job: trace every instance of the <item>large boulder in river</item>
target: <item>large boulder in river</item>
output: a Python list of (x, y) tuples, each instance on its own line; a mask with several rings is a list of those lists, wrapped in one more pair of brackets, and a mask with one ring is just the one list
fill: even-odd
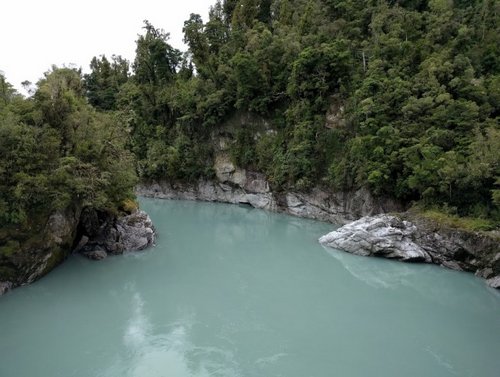
[(409, 262), (430, 262), (431, 258), (427, 252), (414, 242), (413, 237), (416, 231), (416, 227), (412, 224), (408, 222), (391, 215), (382, 214), (374, 217), (365, 217), (344, 226), (320, 238), (319, 242), (327, 246), (339, 249), (355, 254), (365, 256), (381, 256), (392, 259), (396, 259)]
[(323, 245), (364, 256), (379, 256), (409, 262), (429, 262), (453, 269), (473, 272), (480, 277), (485, 278), (490, 286), (500, 288), (500, 245), (498, 235), (494, 234), (475, 232), (451, 227), (408, 212), (396, 215), (385, 214), (365, 217), (344, 226), (318, 239)]

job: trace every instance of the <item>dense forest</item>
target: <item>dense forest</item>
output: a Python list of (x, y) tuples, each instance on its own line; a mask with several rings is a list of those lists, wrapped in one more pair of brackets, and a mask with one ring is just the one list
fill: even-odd
[(266, 119), (272, 132), (258, 132), (249, 124), (241, 124), (232, 136), (231, 157), (237, 165), (265, 173), (275, 190), (307, 190), (315, 186), (344, 191), (368, 186), (370, 192), (454, 214), (500, 220), (500, 2), (493, 0), (472, 1), (435, 0), (367, 1), (355, 0), (227, 0), (215, 2), (206, 21), (194, 13), (184, 24), (184, 37), (189, 49), (185, 54), (169, 45), (169, 34), (145, 21), (143, 34), (138, 37), (134, 62), (118, 57), (97, 56), (91, 60), (89, 75), (73, 69), (55, 67), (43, 77), (31, 97), (23, 98), (0, 76), (0, 224), (26, 222), (31, 212), (61, 208), (77, 201), (80, 205), (117, 210), (130, 197), (137, 178), (189, 181), (212, 177), (214, 152), (209, 135), (237, 111), (249, 112)]
[(133, 155), (125, 147), (127, 136), (119, 113), (108, 113), (98, 112), (88, 104), (81, 75), (73, 69), (55, 68), (38, 82), (36, 93), (28, 99), (22, 97), (0, 76), (0, 230), (0, 239), (7, 237), (12, 226), (28, 229), (35, 228), (47, 219), (52, 212), (72, 207), (89, 207), (101, 210), (117, 212), (127, 206), (134, 197), (133, 188), (137, 181)]

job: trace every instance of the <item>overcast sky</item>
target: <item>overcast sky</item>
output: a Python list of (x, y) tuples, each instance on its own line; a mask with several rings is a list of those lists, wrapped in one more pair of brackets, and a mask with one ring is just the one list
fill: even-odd
[(181, 0), (177, 1), (161, 0), (32, 0), (2, 0), (0, 28), (0, 71), (4, 72), (9, 82), (21, 90), (21, 81), (28, 80), (34, 83), (54, 64), (59, 66), (73, 64), (87, 72), (90, 61), (93, 56), (104, 54), (108, 56), (115, 54), (133, 60), (137, 35), (142, 33), (143, 20), (147, 19), (157, 28), (161, 28), (170, 33), (170, 44), (177, 48), (184, 50), (182, 29), (184, 21), (188, 19), (190, 13), (199, 13), (206, 22), (210, 5), (214, 4), (216, 0)]

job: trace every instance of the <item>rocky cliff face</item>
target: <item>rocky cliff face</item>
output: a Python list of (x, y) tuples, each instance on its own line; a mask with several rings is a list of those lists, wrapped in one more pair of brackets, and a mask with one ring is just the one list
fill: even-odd
[(256, 208), (285, 213), (300, 217), (320, 220), (340, 224), (344, 224), (363, 216), (388, 212), (403, 208), (395, 202), (387, 199), (374, 198), (367, 190), (360, 190), (353, 192), (330, 193), (321, 189), (316, 188), (307, 193), (301, 192), (276, 193), (271, 191), (267, 182), (259, 173), (246, 172), (246, 183), (241, 186), (215, 180), (202, 180), (194, 184), (188, 184), (164, 181), (142, 184), (137, 187), (136, 193), (141, 196), (156, 198), (169, 199), (195, 200), (239, 204), (246, 204)]
[(234, 166), (227, 155), (220, 154), (216, 157), (214, 168), (217, 178), (213, 180), (204, 180), (191, 184), (163, 181), (144, 183), (137, 187), (136, 192), (140, 196), (169, 199), (196, 200), (250, 205), (256, 208), (287, 213), (295, 216), (342, 224), (355, 220), (363, 216), (402, 210), (402, 206), (395, 201), (387, 198), (376, 198), (370, 194), (368, 190), (363, 189), (353, 192), (341, 192), (333, 193), (319, 188), (315, 188), (308, 192), (273, 192), (268, 182), (263, 174), (244, 170)]
[(33, 229), (23, 231), (12, 229), (6, 232), (4, 240), (0, 240), (0, 295), (8, 290), (19, 285), (28, 284), (43, 276), (64, 260), (70, 254), (81, 212), (78, 208), (64, 211), (53, 213), (44, 224), (40, 222), (35, 222), (39, 225), (33, 225)]
[(0, 238), (0, 296), (15, 287), (31, 283), (45, 275), (66, 259), (73, 250), (93, 259), (101, 259), (107, 256), (107, 253), (118, 254), (131, 250), (141, 250), (153, 244), (155, 239), (154, 227), (148, 215), (142, 211), (137, 211), (129, 215), (118, 217), (114, 215), (88, 210), (73, 209), (52, 214), (40, 229), (31, 229), (28, 235), (22, 232), (11, 231)]
[(117, 255), (132, 250), (142, 250), (154, 244), (155, 238), (155, 230), (151, 220), (147, 214), (143, 211), (138, 210), (130, 214), (119, 217), (113, 216), (93, 210), (85, 210), (82, 214), (79, 228), (78, 241), (74, 250), (91, 259), (97, 260), (105, 258), (109, 254)]
[(342, 227), (320, 238), (319, 242), (326, 246), (365, 256), (377, 256), (409, 262), (421, 262), (434, 263), (452, 269), (473, 272), (477, 275), (486, 279), (489, 285), (495, 288), (500, 288), (500, 241), (497, 235), (473, 232), (447, 227), (417, 215), (408, 213), (404, 213), (396, 216), (384, 214), (371, 217), (365, 217)]
[[(159, 181), (145, 182), (136, 188), (136, 193), (141, 196), (158, 198), (209, 201), (227, 203), (246, 204), (256, 208), (286, 213), (296, 216), (320, 220), (339, 224), (343, 224), (357, 219), (363, 216), (394, 211), (399, 211), (403, 209), (401, 204), (388, 198), (375, 198), (366, 188), (353, 192), (330, 192), (318, 187), (306, 192), (293, 191), (285, 192), (274, 191), (263, 174), (235, 166), (230, 157), (231, 147), (235, 142), (237, 130), (243, 127), (251, 129), (256, 139), (264, 134), (276, 132), (269, 121), (252, 113), (242, 111), (236, 113), (210, 135), (210, 141), (215, 153), (213, 168), (216, 177), (211, 180), (202, 180), (188, 184), (179, 182)], [(329, 128), (341, 127), (343, 123), (344, 106), (341, 100), (337, 98), (331, 98), (331, 107), (327, 114), (327, 122), (324, 126)]]

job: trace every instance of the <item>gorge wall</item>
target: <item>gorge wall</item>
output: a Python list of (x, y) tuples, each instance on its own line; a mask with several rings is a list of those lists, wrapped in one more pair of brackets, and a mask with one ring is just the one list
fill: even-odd
[(364, 189), (352, 192), (329, 192), (320, 188), (315, 188), (308, 192), (291, 191), (287, 192), (274, 192), (269, 188), (269, 184), (261, 174), (253, 172), (239, 172), (235, 175), (242, 180), (237, 184), (231, 180), (203, 180), (189, 184), (177, 182), (159, 181), (144, 183), (138, 186), (136, 191), (139, 196), (166, 199), (199, 200), (204, 201), (250, 205), (255, 208), (284, 213), (300, 217), (314, 219), (339, 224), (345, 224), (364, 216), (402, 210), (402, 206), (395, 201), (385, 198), (376, 198)]
[(300, 217), (320, 220), (338, 224), (344, 224), (364, 216), (404, 210), (402, 204), (393, 199), (373, 196), (367, 189), (347, 192), (333, 192), (320, 187), (316, 187), (306, 192), (293, 190), (289, 191), (279, 191), (273, 189), (264, 174), (240, 168), (233, 163), (230, 154), (231, 145), (234, 141), (233, 128), (239, 125), (251, 124), (254, 129), (257, 139), (261, 134), (274, 132), (265, 119), (252, 117), (247, 113), (239, 113), (229, 120), (217, 133), (211, 135), (211, 143), (215, 152), (213, 167), (215, 177), (211, 179), (201, 179), (196, 182), (182, 182), (163, 180), (146, 181), (137, 186), (136, 195), (147, 197), (170, 199), (196, 200), (227, 203), (246, 204), (256, 208), (285, 213)]
[[(214, 161), (215, 178), (211, 180), (203, 179), (193, 183), (162, 181), (144, 182), (135, 189), (138, 195), (152, 198), (194, 200), (250, 205), (256, 208), (339, 224), (349, 224), (321, 240), (323, 244), (360, 255), (384, 257), (409, 262), (421, 262), (437, 264), (452, 269), (471, 272), (488, 280), (489, 286), (500, 288), (500, 255), (498, 235), (491, 233), (479, 233), (448, 227), (420, 216), (416, 213), (406, 212), (404, 206), (393, 199), (373, 196), (366, 188), (350, 192), (334, 192), (317, 187), (307, 192), (293, 191), (273, 191), (264, 174), (239, 168), (231, 160), (225, 148), (225, 143), (219, 140), (218, 144), (222, 146), (216, 155)], [(397, 216), (387, 216), (388, 212)]]

